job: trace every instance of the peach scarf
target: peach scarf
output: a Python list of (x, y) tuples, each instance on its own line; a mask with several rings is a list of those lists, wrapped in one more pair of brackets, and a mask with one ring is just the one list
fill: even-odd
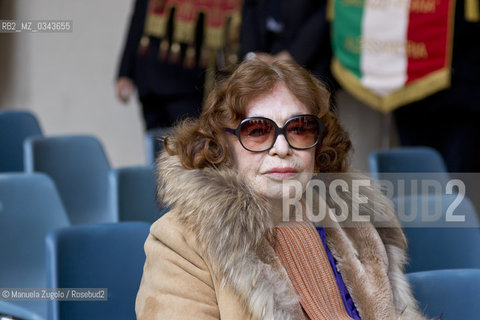
[(309, 318), (313, 320), (322, 319), (352, 319), (348, 314), (346, 310), (326, 253), (321, 239), (316, 229), (312, 224), (304, 222), (293, 222), (279, 225), (273, 229), (273, 236), (271, 240), (271, 244), (285, 269), (295, 289), (302, 307)]

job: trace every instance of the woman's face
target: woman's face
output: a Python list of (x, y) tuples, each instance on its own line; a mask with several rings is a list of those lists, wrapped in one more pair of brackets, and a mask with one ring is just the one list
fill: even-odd
[[(251, 152), (243, 148), (235, 135), (228, 134), (228, 140), (234, 165), (244, 180), (257, 192), (271, 199), (279, 199), (293, 196), (283, 189), (283, 181), (296, 179), (302, 186), (301, 194), (305, 190), (307, 183), (311, 179), (314, 167), (315, 148), (304, 150), (297, 150), (290, 147), (283, 135), (279, 135), (271, 149), (261, 152)], [(278, 83), (271, 91), (256, 98), (247, 105), (246, 117), (263, 117), (271, 119), (281, 128), (288, 119), (296, 115), (311, 113), (289, 90), (283, 83)]]

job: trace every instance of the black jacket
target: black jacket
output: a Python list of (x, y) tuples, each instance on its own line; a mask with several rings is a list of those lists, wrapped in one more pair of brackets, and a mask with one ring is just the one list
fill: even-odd
[(272, 48), (268, 46), (266, 20), (268, 12), (269, 0), (245, 0), (243, 8), (241, 34), (241, 49), (240, 56), (244, 57), (247, 52), (264, 52), (275, 54), (282, 50), (287, 50), (292, 56), (296, 62), (305, 67), (322, 79), (330, 82), (331, 75), (330, 71), (331, 49), (329, 24), (326, 19), (326, 0), (276, 0), (274, 5), (278, 5), (278, 11), (282, 15), (284, 24), (284, 29), (280, 36), (282, 44), (282, 48)]
[(137, 87), (138, 93), (140, 97), (153, 93), (159, 95), (197, 94), (203, 92), (203, 85), (205, 73), (203, 68), (197, 67), (190, 69), (184, 69), (181, 63), (173, 64), (167, 61), (160, 61), (158, 58), (158, 51), (160, 40), (156, 38), (150, 37), (150, 43), (146, 53), (143, 57), (138, 54), (139, 45), (143, 32), (148, 4), (148, 0), (136, 0), (133, 14), (132, 15), (128, 34), (120, 63), (117, 77), (127, 77), (133, 80)]

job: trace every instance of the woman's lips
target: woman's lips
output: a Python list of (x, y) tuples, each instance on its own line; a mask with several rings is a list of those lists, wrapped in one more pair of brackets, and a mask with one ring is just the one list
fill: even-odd
[(266, 174), (274, 178), (279, 179), (285, 179), (290, 178), (294, 176), (299, 172), (293, 168), (289, 167), (285, 167), (283, 168), (274, 168), (269, 170)]

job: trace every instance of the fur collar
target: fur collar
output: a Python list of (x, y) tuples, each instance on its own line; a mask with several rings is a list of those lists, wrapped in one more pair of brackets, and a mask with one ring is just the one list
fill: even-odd
[[(159, 199), (176, 211), (179, 220), (197, 236), (200, 248), (211, 262), (213, 276), (221, 280), (223, 285), (232, 286), (253, 319), (304, 319), (295, 291), (277, 257), (265, 238), (272, 226), (268, 201), (259, 196), (240, 179), (235, 171), (230, 168), (193, 170), (184, 169), (178, 158), (163, 152), (157, 160), (159, 183), (158, 193)], [(357, 225), (347, 221), (348, 227), (332, 221), (321, 221), (327, 228), (328, 246), (337, 260), (339, 269), (359, 311), (362, 319), (421, 319), (402, 270), (405, 262), (406, 241), (396, 219), (391, 205), (372, 188), (368, 188), (365, 196), (378, 199), (379, 205), (366, 208), (360, 213), (390, 218), (389, 229), (376, 229), (370, 222)], [(327, 199), (330, 206), (335, 207), (335, 203)], [(359, 176), (347, 175), (352, 179)], [(347, 193), (351, 203), (352, 195)]]

